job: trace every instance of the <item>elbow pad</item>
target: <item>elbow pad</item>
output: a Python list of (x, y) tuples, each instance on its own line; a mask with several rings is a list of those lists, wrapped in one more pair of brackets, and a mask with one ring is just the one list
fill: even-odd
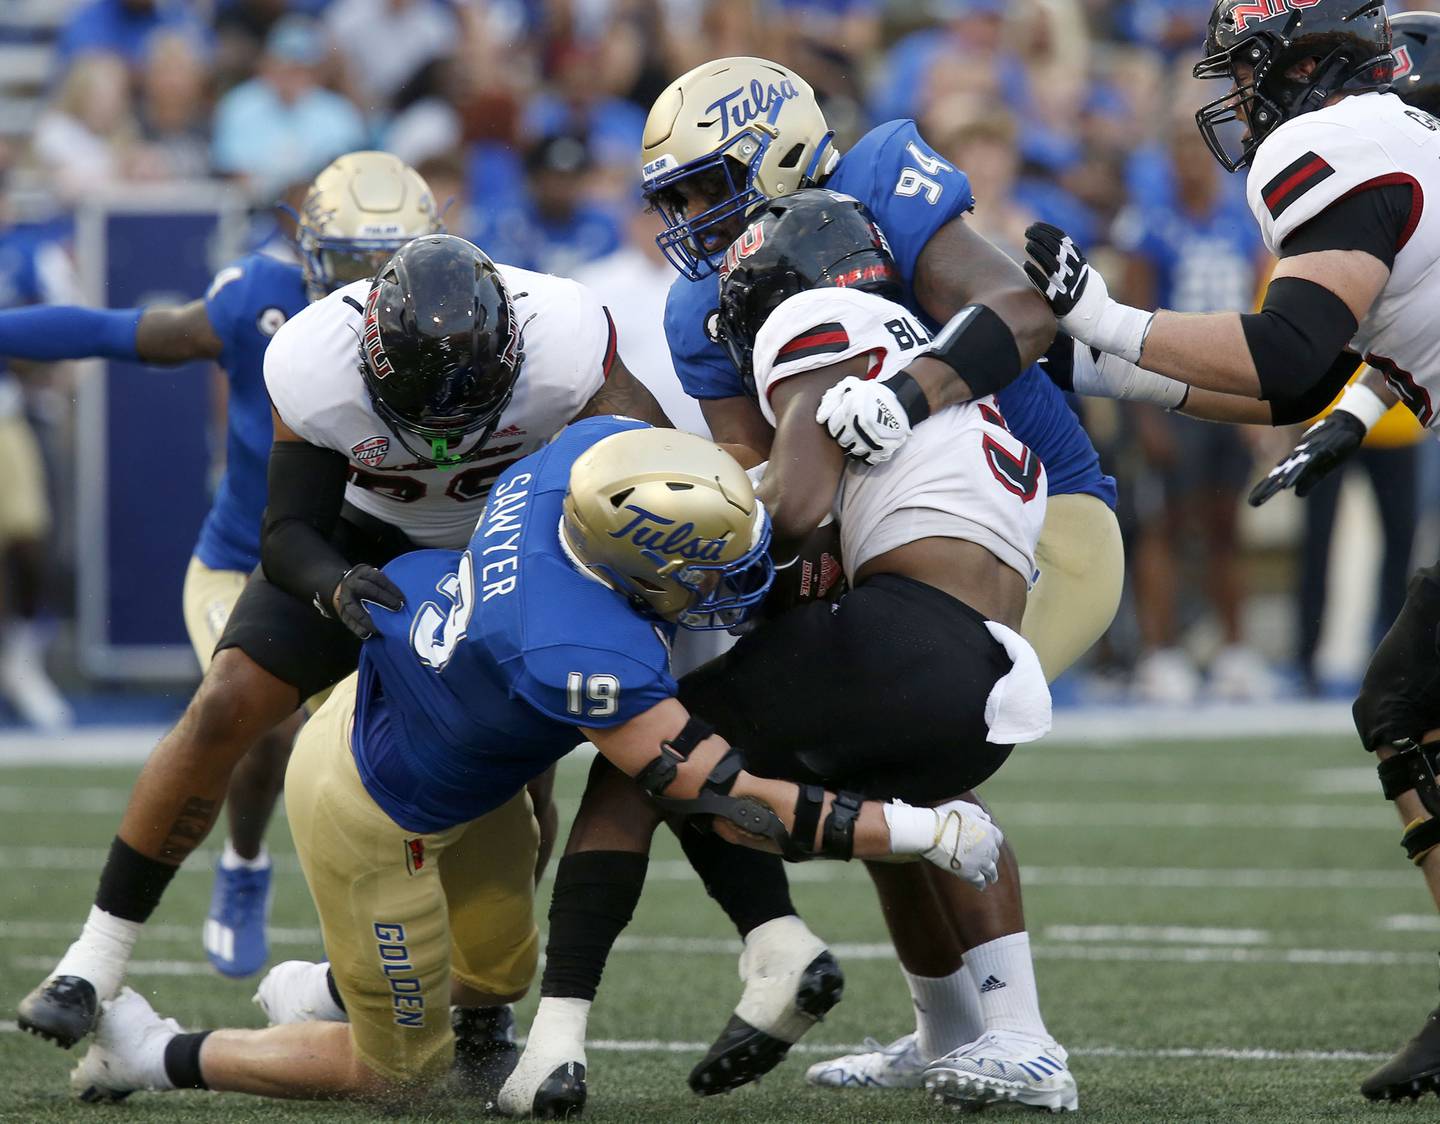
[[(1241, 324), (1259, 379), (1262, 400), (1300, 399), (1322, 381), (1340, 353), (1354, 336), (1359, 324), (1346, 303), (1322, 285), (1298, 277), (1282, 277), (1270, 283), (1261, 312), (1241, 315)], [(1339, 389), (1338, 385), (1314, 412), (1324, 407)]]
[(1014, 333), (1000, 316), (984, 304), (973, 304), (961, 309), (940, 331), (927, 355), (944, 362), (969, 386), (974, 398), (979, 398), (999, 391), (1016, 380), (1024, 370)]
[(1278, 396), (1270, 399), (1272, 426), (1292, 425), (1307, 421), (1319, 415), (1344, 389), (1360, 362), (1359, 357), (1347, 351), (1342, 351), (1329, 368), (1312, 387), (1295, 396)]

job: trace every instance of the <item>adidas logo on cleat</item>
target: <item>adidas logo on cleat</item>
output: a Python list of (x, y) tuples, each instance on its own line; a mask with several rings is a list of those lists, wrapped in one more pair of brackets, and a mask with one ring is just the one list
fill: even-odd
[(1007, 984), (993, 975), (989, 975), (978, 988), (981, 993), (987, 993), (1005, 988)]

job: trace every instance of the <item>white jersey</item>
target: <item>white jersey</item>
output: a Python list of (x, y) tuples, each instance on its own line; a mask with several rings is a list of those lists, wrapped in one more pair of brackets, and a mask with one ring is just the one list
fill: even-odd
[[(981, 545), (1032, 583), (1035, 576), (1034, 552), (1046, 509), (1047, 483), (1039, 458), (1007, 429), (992, 396), (942, 410), (919, 425), (889, 461), (875, 466), (848, 462), (836, 497), (843, 559), (850, 579), (870, 558), (925, 537), (957, 538)], [(768, 398), (775, 385), (787, 377), (861, 355), (870, 355), (869, 378), (889, 378), (929, 347), (929, 339), (908, 310), (879, 296), (851, 289), (826, 288), (803, 292), (788, 299), (773, 312), (757, 335), (753, 363), (760, 408), (772, 426), (776, 420)]]
[[(300, 311), (275, 334), (264, 355), (266, 387), (280, 419), (304, 441), (345, 454), (351, 461), (345, 499), (355, 507), (402, 530), (420, 546), (460, 549), (468, 542), (492, 482), (511, 464), (540, 448), (577, 415), (601, 387), (617, 342), (608, 313), (584, 285), (500, 264), (523, 334), (524, 359), (513, 395), (478, 457), (447, 470), (419, 463), (388, 424), (375, 411), (361, 373), (358, 346), (370, 281), (355, 282)], [(456, 450), (464, 455), (474, 449), (473, 438)], [(424, 440), (406, 435), (413, 447), (424, 448)]]
[(1384, 375), (1392, 388), (1426, 426), (1436, 425), (1436, 406), (1440, 404), (1440, 319), (1434, 312), (1440, 301), (1440, 210), (1424, 202), (1440, 200), (1440, 122), (1391, 94), (1369, 93), (1346, 97), (1335, 104), (1284, 123), (1263, 141), (1254, 158), (1247, 182), (1248, 201), (1270, 250), (1277, 255), (1288, 235), (1334, 203), (1367, 187), (1408, 182), (1413, 188), (1412, 214), (1399, 240), (1391, 276), (1361, 324), (1351, 346)]

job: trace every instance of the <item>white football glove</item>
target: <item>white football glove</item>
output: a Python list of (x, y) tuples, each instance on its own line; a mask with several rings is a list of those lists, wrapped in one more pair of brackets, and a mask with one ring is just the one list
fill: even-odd
[(1083, 252), (1065, 232), (1050, 224), (1036, 223), (1027, 228), (1025, 273), (1050, 306), (1064, 332), (1090, 346), (1121, 357), (1133, 363), (1138, 362), (1154, 314), (1120, 304), (1111, 299), (1104, 278), (1090, 266)]
[(871, 465), (878, 465), (890, 459), (898, 448), (909, 438), (912, 428), (905, 411), (894, 392), (882, 382), (849, 376), (830, 388), (820, 401), (815, 420), (825, 426), (847, 455)]
[(894, 800), (883, 807), (890, 832), (892, 853), (917, 855), (981, 890), (998, 879), (998, 862), (1003, 833), (980, 805), (957, 799), (935, 808), (918, 808)]

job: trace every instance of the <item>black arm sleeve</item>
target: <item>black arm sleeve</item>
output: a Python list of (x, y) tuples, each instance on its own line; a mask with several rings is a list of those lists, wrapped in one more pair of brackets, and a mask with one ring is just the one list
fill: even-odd
[(1392, 269), (1396, 255), (1412, 230), (1413, 187), (1408, 183), (1391, 183), (1370, 188), (1338, 201), (1292, 232), (1281, 247), (1281, 258), (1329, 250), (1352, 250), (1366, 252)]
[(1241, 315), (1242, 328), (1258, 375), (1262, 400), (1296, 399), (1313, 391), (1330, 369), (1338, 353), (1351, 341), (1359, 325), (1346, 303), (1324, 286), (1299, 277), (1282, 277), (1270, 282), (1261, 312)]
[(1362, 361), (1358, 355), (1349, 351), (1342, 351), (1329, 369), (1312, 388), (1296, 396), (1271, 398), (1272, 426), (1283, 426), (1297, 424), (1315, 417), (1341, 392)]
[(268, 502), (261, 538), (261, 563), (268, 581), (303, 600), (315, 602), (327, 616), (331, 613), (330, 597), (351, 564), (330, 542), (340, 515), (347, 478), (348, 460), (343, 454), (299, 441), (276, 441), (272, 447), (268, 468)]

